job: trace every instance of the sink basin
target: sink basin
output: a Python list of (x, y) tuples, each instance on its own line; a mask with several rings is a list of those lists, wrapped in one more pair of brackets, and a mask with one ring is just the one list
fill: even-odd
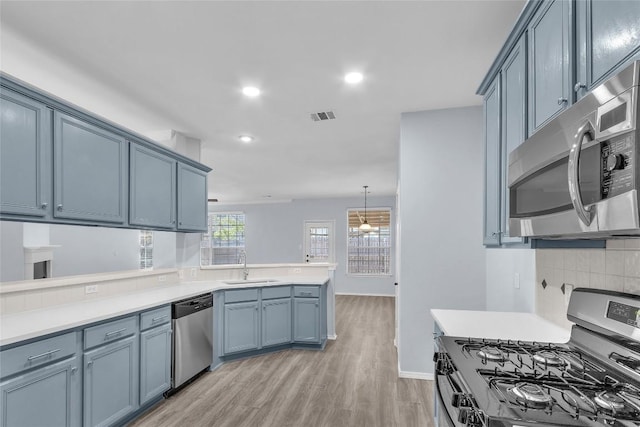
[(253, 284), (263, 283), (265, 284), (277, 282), (280, 280), (270, 279), (256, 279), (254, 280), (226, 280), (222, 282), (226, 284), (231, 285)]

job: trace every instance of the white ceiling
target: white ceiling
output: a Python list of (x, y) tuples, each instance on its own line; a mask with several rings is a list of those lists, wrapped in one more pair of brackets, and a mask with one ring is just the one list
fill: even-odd
[[(482, 104), (475, 92), (522, 9), (526, 1), (447, 1), (188, 1), (158, 2), (142, 1), (92, 2), (88, 1), (0, 2), (2, 70), (143, 134), (172, 129), (202, 140), (202, 162), (212, 167), (209, 184), (210, 197), (227, 203), (361, 195), (361, 185), (369, 185), (371, 195), (393, 195), (397, 186), (399, 127), (401, 113)], [(366, 80), (353, 88), (342, 82), (343, 75), (350, 70), (362, 70)], [(308, 113), (333, 109), (336, 121), (312, 122)], [(259, 99), (248, 99), (240, 93), (243, 85), (258, 85), (264, 93)], [(242, 144), (236, 139), (241, 133), (255, 136), (253, 144)]]

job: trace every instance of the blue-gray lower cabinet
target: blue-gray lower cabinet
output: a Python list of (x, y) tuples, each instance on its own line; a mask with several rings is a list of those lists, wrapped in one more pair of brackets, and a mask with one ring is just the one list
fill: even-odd
[(259, 302), (257, 301), (226, 304), (224, 306), (224, 353), (227, 354), (245, 351), (255, 350), (259, 348)]
[(291, 322), (292, 314), (291, 297), (278, 299), (266, 300), (262, 300), (262, 347), (266, 347), (276, 345), (286, 344), (291, 342), (292, 333)]
[(308, 298), (294, 297), (294, 342), (305, 343), (312, 343), (316, 344), (321, 342), (320, 325), (321, 316), (320, 315), (320, 298)]
[(157, 397), (167, 390), (171, 387), (171, 336), (172, 332), (170, 322), (164, 325), (140, 332), (140, 404), (141, 406)]
[(78, 357), (74, 357), (30, 371), (1, 383), (0, 387), (1, 391), (2, 406), (1, 427), (59, 426), (74, 427), (81, 425), (81, 413), (80, 409), (81, 393), (80, 373), (78, 371)]
[(128, 337), (94, 349), (84, 353), (84, 426), (107, 426), (115, 423), (138, 408), (138, 336), (135, 334)]
[(2, 186), (0, 193), (0, 212), (6, 214), (43, 217), (50, 211), (49, 198), (51, 193), (49, 189), (51, 165), (51, 111), (45, 105), (7, 89), (1, 88), (0, 95), (0, 181)]

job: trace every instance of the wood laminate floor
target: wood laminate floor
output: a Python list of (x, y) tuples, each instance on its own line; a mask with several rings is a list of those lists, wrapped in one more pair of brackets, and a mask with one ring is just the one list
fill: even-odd
[(347, 426), (388, 427), (433, 426), (433, 382), (398, 378), (396, 349), (393, 344), (394, 334), (394, 299), (389, 297), (336, 296), (336, 328), (339, 339), (328, 342), (325, 351), (288, 350), (248, 359), (226, 363), (213, 372), (206, 373), (189, 386), (157, 406), (130, 425), (135, 427), (178, 426), (278, 427), (289, 426), (329, 426), (334, 427)]

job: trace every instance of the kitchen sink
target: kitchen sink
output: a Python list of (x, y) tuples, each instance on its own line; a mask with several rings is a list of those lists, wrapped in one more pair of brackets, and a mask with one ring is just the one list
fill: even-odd
[(255, 284), (262, 283), (267, 284), (272, 283), (279, 282), (279, 280), (271, 279), (256, 279), (252, 280), (227, 280), (221, 281), (224, 283), (228, 285), (234, 285), (251, 284)]

